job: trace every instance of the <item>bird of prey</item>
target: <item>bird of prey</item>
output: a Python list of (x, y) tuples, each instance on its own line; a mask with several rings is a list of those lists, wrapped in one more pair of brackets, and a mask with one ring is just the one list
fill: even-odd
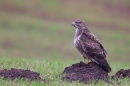
[(84, 21), (85, 20), (77, 19), (79, 20), (75, 20), (72, 24), (72, 27), (73, 25), (76, 29), (76, 31), (74, 39), (74, 44), (78, 50), (82, 55), (84, 57), (84, 61), (89, 59), (90, 60), (97, 63), (103, 67), (107, 72), (110, 72), (111, 70), (111, 68), (106, 60), (107, 53), (103, 46), (102, 45), (97, 37), (92, 33), (90, 31), (86, 25)]

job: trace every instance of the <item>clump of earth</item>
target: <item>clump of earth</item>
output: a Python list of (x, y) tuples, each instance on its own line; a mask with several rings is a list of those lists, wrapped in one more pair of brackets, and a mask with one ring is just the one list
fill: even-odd
[(40, 77), (40, 73), (34, 72), (29, 70), (25, 70), (21, 69), (12, 68), (9, 70), (6, 69), (0, 70), (0, 76), (3, 77), (4, 80), (8, 79), (8, 78), (12, 80), (14, 80), (18, 78), (19, 78), (32, 81), (33, 80), (41, 81), (45, 81), (45, 79), (43, 79)]
[(90, 82), (91, 84), (91, 81), (95, 81), (95, 83), (99, 81), (100, 80), (102, 80), (106, 82), (107, 83), (113, 84), (112, 83), (110, 80), (109, 82), (109, 78), (113, 79), (117, 78), (115, 79), (124, 78), (130, 78), (130, 69), (126, 70), (122, 69), (118, 71), (115, 75), (111, 76), (108, 75), (108, 72), (104, 71), (106, 70), (98, 64), (94, 62), (90, 62), (87, 64), (83, 63), (85, 62), (81, 62), (79, 63), (71, 64), (73, 65), (65, 68), (63, 73), (64, 75), (62, 79), (63, 80), (72, 81), (70, 82), (75, 81), (77, 81), (82, 82), (86, 84)]
[(98, 64), (94, 62), (91, 62), (87, 64), (83, 63), (85, 62), (82, 62), (74, 64), (72, 66), (66, 67), (63, 73), (66, 75), (62, 78), (64, 80), (75, 81), (79, 80), (77, 81), (87, 83), (93, 80), (95, 80), (97, 82), (99, 80), (105, 80), (106, 81), (108, 77), (109, 77), (107, 72), (103, 69)]
[(116, 74), (111, 77), (114, 78), (122, 78), (122, 79), (126, 78), (130, 78), (130, 69), (124, 70), (125, 69), (120, 69)]

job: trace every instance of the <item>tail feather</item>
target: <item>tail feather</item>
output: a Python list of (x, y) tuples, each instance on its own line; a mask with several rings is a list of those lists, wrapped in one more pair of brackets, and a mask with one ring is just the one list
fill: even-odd
[(103, 68), (104, 69), (108, 72), (111, 72), (111, 68), (105, 58), (104, 59), (100, 59), (99, 63), (100, 63)]
[(98, 62), (96, 63), (99, 63), (103, 69), (107, 72), (111, 72), (111, 68), (105, 58), (100, 58), (100, 59), (96, 57), (93, 58)]

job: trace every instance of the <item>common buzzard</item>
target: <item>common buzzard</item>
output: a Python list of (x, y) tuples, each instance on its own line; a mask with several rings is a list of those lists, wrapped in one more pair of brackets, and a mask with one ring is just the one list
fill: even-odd
[(75, 20), (72, 24), (72, 27), (73, 25), (76, 29), (76, 31), (74, 39), (74, 43), (79, 52), (81, 53), (84, 58), (84, 60), (86, 59), (90, 59), (90, 60), (99, 64), (104, 68), (105, 68), (106, 71), (109, 72), (111, 71), (111, 68), (106, 60), (106, 57), (107, 53), (103, 46), (102, 45), (99, 40), (95, 35), (90, 32), (85, 23), (84, 20), (83, 20), (77, 19), (79, 20)]

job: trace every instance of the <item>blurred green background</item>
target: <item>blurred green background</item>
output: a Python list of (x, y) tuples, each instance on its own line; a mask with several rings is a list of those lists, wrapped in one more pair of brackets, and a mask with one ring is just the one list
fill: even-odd
[(84, 19), (87, 24), (87, 25), (91, 31), (92, 32), (98, 37), (103, 45), (106, 49), (108, 53), (108, 58), (106, 58), (110, 61), (120, 61), (129, 62), (130, 60), (130, 24), (130, 0), (0, 0), (0, 56), (8, 58), (12, 57), (21, 58), (34, 58), (44, 60), (55, 60), (72, 61), (76, 61), (80, 60), (80, 62), (83, 58), (82, 57), (75, 47), (73, 43), (73, 40), (75, 32), (75, 28), (71, 26), (71, 24), (74, 20), (79, 19)]

